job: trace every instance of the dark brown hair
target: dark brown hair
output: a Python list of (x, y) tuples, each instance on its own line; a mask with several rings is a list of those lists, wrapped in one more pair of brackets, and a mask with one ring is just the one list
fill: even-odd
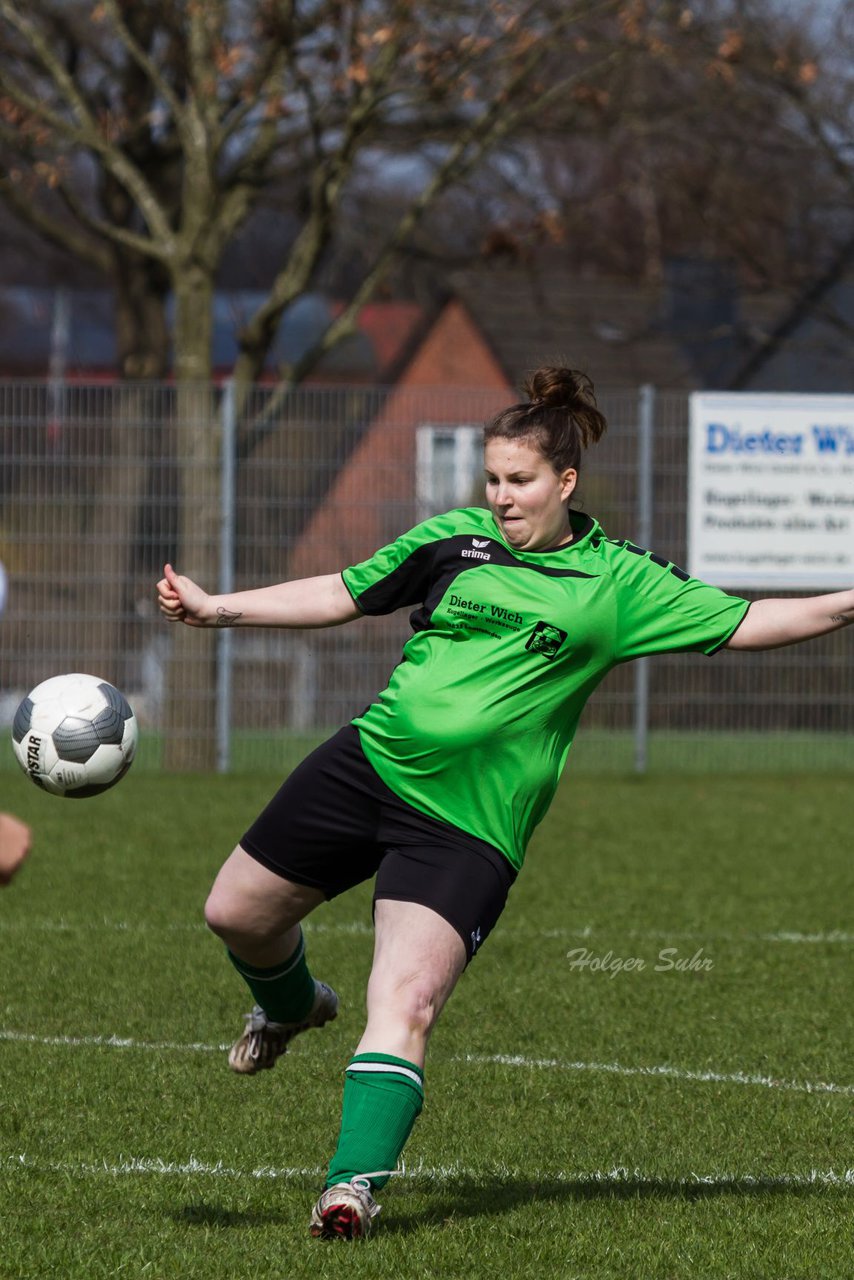
[(599, 440), (605, 431), (607, 424), (604, 414), (597, 408), (593, 385), (589, 377), (580, 371), (559, 367), (541, 367), (524, 383), (524, 390), (530, 401), (511, 406), (497, 415), (484, 427), (484, 443), (496, 439), (531, 441), (558, 475), (571, 467), (579, 472), (582, 451)]

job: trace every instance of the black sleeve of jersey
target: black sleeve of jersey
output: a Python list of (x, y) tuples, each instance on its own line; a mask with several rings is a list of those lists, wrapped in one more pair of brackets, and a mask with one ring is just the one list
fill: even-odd
[(430, 586), (433, 567), (434, 543), (425, 543), (419, 546), (389, 573), (353, 599), (362, 613), (369, 615), (385, 615), (402, 607), (422, 603), (426, 597)]

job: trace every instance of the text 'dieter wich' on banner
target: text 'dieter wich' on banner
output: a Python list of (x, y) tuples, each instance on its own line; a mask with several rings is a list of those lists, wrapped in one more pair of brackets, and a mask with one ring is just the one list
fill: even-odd
[(699, 393), (691, 396), (688, 537), (689, 571), (697, 578), (725, 587), (831, 590), (854, 586), (854, 396), (757, 393)]

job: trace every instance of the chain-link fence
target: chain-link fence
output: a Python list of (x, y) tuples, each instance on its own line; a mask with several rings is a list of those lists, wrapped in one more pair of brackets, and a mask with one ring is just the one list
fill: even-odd
[[(213, 589), (241, 588), (337, 570), (362, 558), (434, 510), (481, 501), (479, 427), (506, 399), (492, 390), (306, 388), (286, 394), (260, 387), (239, 407), (228, 387), (179, 392), (171, 386), (0, 384), (0, 556), (8, 574), (8, 603), (0, 628), (0, 725), (8, 725), (20, 698), (46, 676), (75, 669), (100, 674), (124, 689), (144, 729), (141, 760), (153, 766), (285, 770), (318, 738), (359, 711), (385, 683), (409, 631), (406, 612), (323, 631), (235, 630), (204, 632), (165, 625), (155, 607), (154, 584), (166, 559)], [(575, 751), (575, 768), (854, 768), (851, 636), (843, 632), (803, 646), (759, 654), (673, 655), (613, 671), (589, 705)], [(609, 536), (631, 538), (679, 564), (685, 559), (688, 396), (647, 390), (600, 394), (610, 431), (587, 461), (578, 489), (578, 504), (599, 518)], [(3, 750), (0, 769), (13, 767), (11, 752)]]

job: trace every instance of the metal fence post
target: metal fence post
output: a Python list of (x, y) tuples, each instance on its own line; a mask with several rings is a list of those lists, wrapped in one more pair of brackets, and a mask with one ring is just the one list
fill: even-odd
[[(233, 383), (230, 379), (224, 386), (221, 405), (220, 530), (219, 593), (233, 592), (234, 584), (236, 487), (235, 482), (236, 441), (235, 400)], [(218, 631), (217, 640), (216, 717), (217, 773), (228, 773), (231, 763), (232, 674), (233, 658), (231, 628), (223, 627)]]
[(52, 318), (48, 393), (49, 397), (50, 415), (48, 430), (59, 433), (62, 428), (65, 416), (65, 386), (67, 371), (71, 326), (71, 293), (66, 287), (59, 287), (54, 294), (53, 317)]
[[(648, 383), (639, 388), (638, 407), (638, 486), (637, 511), (638, 515), (637, 538), (639, 546), (649, 548), (652, 540), (655, 389)], [(649, 659), (641, 658), (634, 663), (634, 768), (636, 773), (643, 774), (647, 768), (649, 724)]]

